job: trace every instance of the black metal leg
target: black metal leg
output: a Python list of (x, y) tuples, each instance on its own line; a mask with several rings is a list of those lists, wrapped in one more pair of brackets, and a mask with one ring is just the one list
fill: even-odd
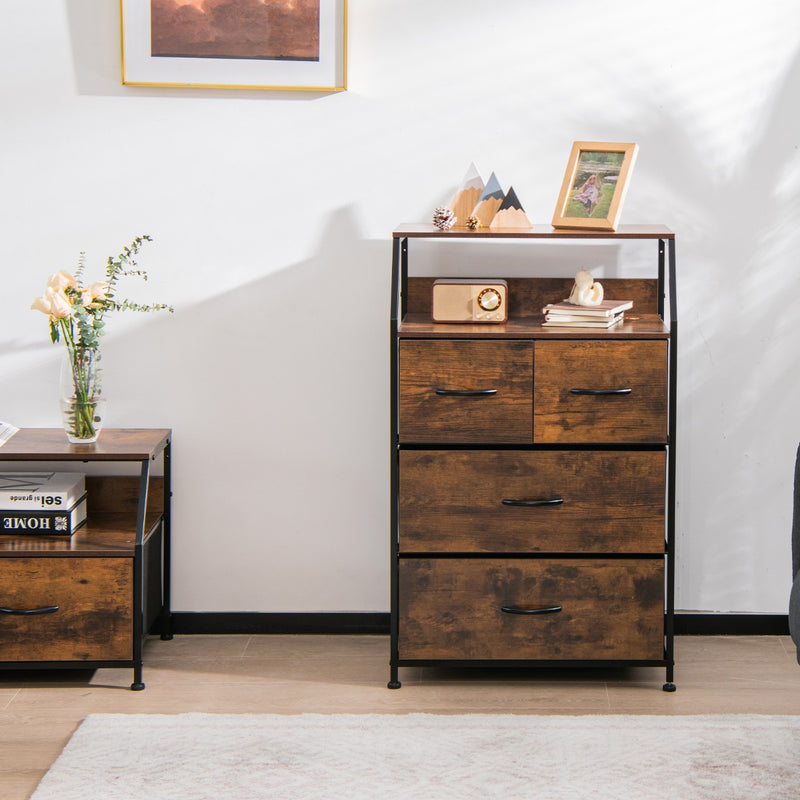
[(172, 620), (172, 615), (168, 608), (164, 607), (161, 610), (158, 626), (160, 630), (160, 639), (163, 641), (169, 641), (173, 639)]
[(397, 689), (401, 688), (401, 683), (398, 678), (398, 668), (393, 665), (390, 668), (390, 680), (386, 686), (390, 689)]
[(134, 679), (131, 685), (131, 691), (140, 691), (145, 689), (145, 685), (142, 679), (142, 664), (141, 662), (134, 665)]
[(662, 687), (663, 691), (668, 692), (675, 692), (677, 688), (673, 680), (674, 675), (673, 674), (674, 669), (672, 663), (666, 667), (666, 681)]

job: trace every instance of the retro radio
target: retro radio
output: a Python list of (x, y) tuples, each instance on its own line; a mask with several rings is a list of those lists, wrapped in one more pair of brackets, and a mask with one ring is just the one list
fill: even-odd
[(457, 323), (502, 323), (507, 321), (508, 303), (508, 283), (502, 280), (482, 281), (470, 279), (438, 279), (433, 282), (432, 297), (432, 322)]

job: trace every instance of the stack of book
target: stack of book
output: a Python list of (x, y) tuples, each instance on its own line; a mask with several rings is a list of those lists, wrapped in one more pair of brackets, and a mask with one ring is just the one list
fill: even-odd
[(566, 301), (548, 304), (542, 310), (544, 317), (543, 326), (558, 327), (576, 327), (609, 328), (623, 321), (625, 311), (632, 308), (632, 301), (603, 300), (600, 304), (592, 306), (581, 306)]
[(0, 473), (0, 534), (11, 535), (70, 536), (87, 521), (85, 475), (76, 473), (43, 472), (39, 473)]

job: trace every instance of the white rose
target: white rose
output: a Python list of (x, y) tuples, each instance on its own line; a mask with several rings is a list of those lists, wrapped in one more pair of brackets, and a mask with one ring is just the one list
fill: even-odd
[(104, 281), (96, 281), (84, 289), (81, 294), (83, 306), (87, 308), (99, 308), (101, 305), (95, 301), (103, 301), (106, 299), (110, 286), (108, 282)]
[(50, 275), (47, 281), (47, 288), (56, 291), (63, 291), (64, 289), (77, 286), (77, 281), (71, 274), (62, 270), (52, 275)]
[(36, 298), (30, 308), (49, 315), (54, 320), (63, 319), (71, 316), (73, 312), (73, 308), (69, 300), (63, 291), (57, 291), (48, 286), (43, 296)]

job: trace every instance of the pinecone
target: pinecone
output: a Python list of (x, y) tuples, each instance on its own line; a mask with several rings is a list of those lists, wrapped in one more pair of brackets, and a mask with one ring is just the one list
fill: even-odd
[(433, 217), (433, 224), (439, 229), (444, 231), (448, 230), (454, 226), (456, 219), (454, 212), (450, 209), (445, 207), (437, 207), (434, 212)]
[(471, 215), (466, 219), (466, 225), (469, 230), (474, 230), (478, 229), (481, 225), (479, 218), (475, 216)]

